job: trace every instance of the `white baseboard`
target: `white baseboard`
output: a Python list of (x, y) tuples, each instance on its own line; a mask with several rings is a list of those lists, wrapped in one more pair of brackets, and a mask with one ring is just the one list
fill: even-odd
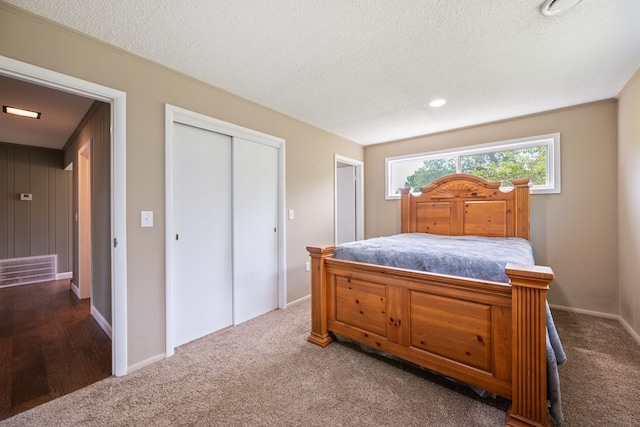
[(162, 353), (142, 361), (129, 366), (127, 372), (128, 373), (130, 373), (137, 370), (145, 367), (154, 363), (164, 360), (167, 356), (163, 353)]
[[(31, 281), (19, 283), (15, 283), (6, 285), (2, 285), (1, 284), (0, 289), (30, 285), (46, 283), (50, 282), (53, 283), (53, 281), (51, 280), (44, 280), (42, 281)], [(56, 275), (56, 278), (52, 280), (58, 280), (60, 279)]]
[(301, 298), (297, 300), (293, 301), (289, 303), (287, 303), (287, 307), (309, 300), (311, 297), (311, 295), (307, 295), (307, 296)]
[(621, 324), (640, 345), (640, 335), (621, 317), (620, 316), (619, 320)]
[(80, 299), (80, 290), (78, 286), (72, 280), (71, 283), (71, 289), (78, 299)]
[(607, 313), (593, 311), (581, 309), (558, 305), (553, 304), (549, 304), (550, 308), (582, 314), (599, 317), (613, 319), (617, 320), (623, 327), (634, 339), (634, 340), (640, 344), (640, 335), (620, 316)]
[(91, 314), (92, 316), (109, 337), (111, 340), (112, 338), (112, 328), (111, 326), (97, 309), (92, 304), (91, 307)]
[(71, 279), (72, 279), (73, 275), (73, 273), (71, 272), (64, 272), (62, 273), (57, 273), (56, 276), (56, 280)]
[(582, 309), (559, 305), (553, 304), (549, 304), (550, 308), (555, 309), (572, 312), (593, 316), (606, 318), (615, 319), (619, 320), (621, 318), (618, 315)]
[(38, 281), (39, 282), (33, 282), (17, 283), (13, 284), (5, 285), (0, 286), (0, 289), (15, 287), (30, 285), (46, 283), (52, 281), (46, 281), (42, 282)]

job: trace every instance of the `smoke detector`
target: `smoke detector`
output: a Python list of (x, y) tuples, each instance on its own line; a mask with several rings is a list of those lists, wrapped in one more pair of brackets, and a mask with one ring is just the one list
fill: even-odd
[(560, 14), (575, 6), (583, 0), (546, 0), (541, 7), (541, 11), (544, 15), (548, 16), (552, 16)]

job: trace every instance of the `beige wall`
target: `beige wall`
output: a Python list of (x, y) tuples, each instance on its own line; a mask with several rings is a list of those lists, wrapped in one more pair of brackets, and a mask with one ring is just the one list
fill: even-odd
[(638, 190), (640, 186), (640, 70), (639, 69), (623, 91), (619, 99), (619, 120), (618, 185), (619, 199), (618, 203), (619, 243), (619, 277), (620, 299), (620, 314), (623, 320), (634, 330), (636, 334), (640, 335), (640, 194)]
[[(168, 103), (285, 139), (286, 143), (286, 187), (287, 209), (296, 209), (295, 221), (287, 221), (287, 301), (293, 301), (309, 294), (309, 276), (304, 271), (304, 263), (308, 258), (305, 247), (310, 244), (333, 243), (333, 153), (361, 160), (364, 151), (361, 146), (228, 93), (126, 53), (0, 2), (0, 54), (12, 58), (126, 92), (127, 96), (127, 202), (128, 358), (129, 365), (139, 364), (165, 352), (164, 250), (164, 104)], [(140, 210), (154, 210), (156, 227), (150, 229), (139, 228)]]
[(618, 245), (617, 222), (617, 177), (616, 173), (617, 103), (614, 99), (555, 111), (411, 139), (365, 147), (365, 175), (366, 231), (367, 237), (399, 233), (399, 202), (384, 200), (385, 157), (396, 156), (559, 132), (561, 137), (562, 194), (532, 195), (531, 212), (531, 239), (534, 245), (536, 262), (552, 266), (556, 276), (548, 300), (555, 304), (599, 312), (618, 314), (617, 255)]

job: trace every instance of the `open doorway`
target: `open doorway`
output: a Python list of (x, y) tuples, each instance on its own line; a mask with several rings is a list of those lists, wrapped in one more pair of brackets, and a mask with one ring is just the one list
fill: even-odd
[[(105, 195), (110, 202), (107, 206), (107, 236), (105, 250), (109, 252), (110, 264), (102, 266), (111, 272), (107, 290), (110, 302), (106, 316), (102, 316), (106, 322), (112, 338), (110, 342), (111, 350), (110, 373), (120, 376), (127, 374), (127, 337), (126, 262), (126, 225), (125, 194), (126, 190), (125, 155), (126, 96), (123, 92), (38, 67), (8, 58), (0, 56), (0, 76), (63, 92), (71, 93), (108, 104), (107, 126), (110, 130), (105, 144), (106, 150), (110, 153), (109, 162), (105, 167), (107, 179), (110, 183), (110, 194)], [(87, 155), (87, 165), (92, 165)], [(91, 307), (91, 314), (96, 317), (93, 311), (94, 307)], [(101, 324), (102, 329), (105, 330), (105, 325)]]
[(335, 202), (335, 244), (339, 244), (364, 239), (364, 217), (363, 162), (342, 156), (336, 154), (334, 159), (335, 167), (335, 175), (334, 179), (335, 185), (334, 192)]
[[(4, 194), (0, 205), (18, 214), (0, 217), (3, 230), (10, 238), (2, 240), (0, 274), (7, 279), (0, 282), (0, 346), (4, 350), (0, 352), (0, 382), (4, 387), (0, 401), (0, 420), (113, 375), (110, 323), (104, 321), (105, 304), (109, 311), (106, 317), (110, 319), (111, 269), (110, 257), (99, 254), (93, 260), (92, 189), (92, 145), (85, 135), (88, 131), (98, 136), (97, 140), (109, 141), (109, 126), (98, 126), (109, 114), (109, 104), (89, 100), (87, 110), (81, 109), (62, 139), (67, 141), (62, 150), (57, 146), (43, 147), (35, 143), (30, 146), (17, 144), (33, 134), (24, 130), (8, 139), (4, 133), (1, 139), (14, 142), (0, 144), (0, 193)], [(29, 91), (59, 99), (55, 107), (60, 110), (80, 102), (68, 95), (60, 96), (25, 83), (0, 77), (1, 93), (12, 92), (11, 101), (21, 101), (19, 92)], [(109, 198), (109, 177), (96, 174), (95, 198), (99, 201)], [(110, 227), (95, 224), (96, 246), (110, 246)], [(98, 205), (94, 217), (108, 219), (110, 215), (108, 204)], [(19, 129), (22, 121), (5, 119), (2, 123)], [(65, 153), (75, 164), (76, 168), (63, 168)], [(29, 196), (25, 202), (11, 193), (26, 191)], [(37, 99), (30, 105), (40, 105), (44, 116), (51, 107), (38, 103)], [(96, 292), (93, 291), (93, 265), (96, 265)], [(108, 155), (102, 162), (109, 163)]]

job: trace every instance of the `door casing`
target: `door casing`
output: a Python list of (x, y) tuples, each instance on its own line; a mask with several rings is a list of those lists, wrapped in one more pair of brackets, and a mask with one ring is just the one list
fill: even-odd
[(91, 201), (91, 173), (92, 153), (91, 140), (87, 140), (78, 151), (78, 226), (78, 279), (76, 296), (81, 299), (92, 298), (92, 224)]
[(128, 369), (127, 298), (127, 246), (126, 223), (126, 93), (121, 91), (13, 59), (0, 55), (0, 75), (25, 81), (46, 87), (90, 98), (110, 104), (111, 145), (111, 164), (110, 169), (111, 187), (111, 236), (113, 243), (111, 250), (112, 335), (112, 373), (117, 376), (127, 375)]

